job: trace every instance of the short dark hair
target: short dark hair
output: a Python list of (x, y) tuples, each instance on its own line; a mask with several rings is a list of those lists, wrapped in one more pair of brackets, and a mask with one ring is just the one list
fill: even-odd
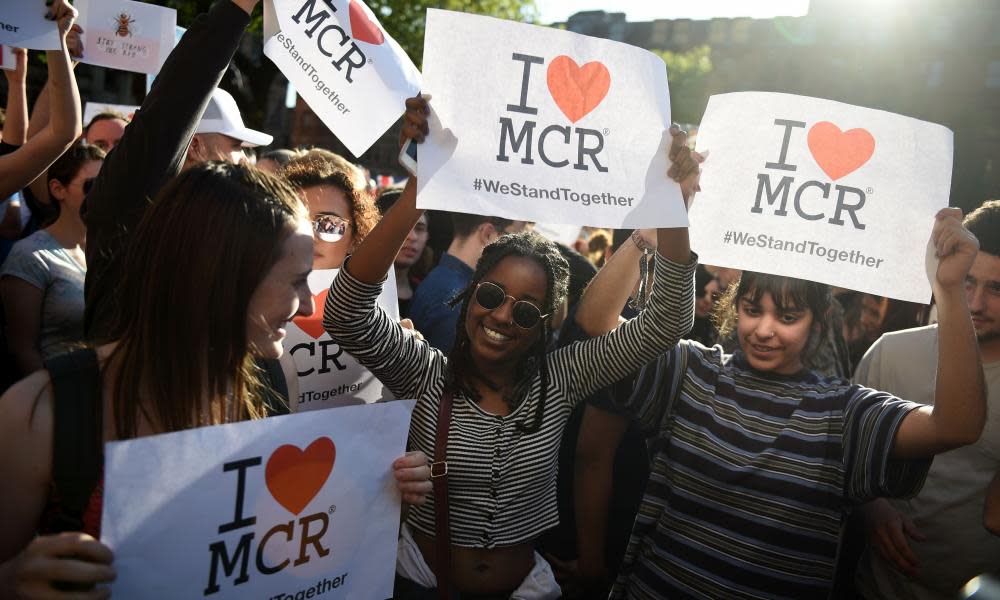
[(130, 123), (130, 119), (121, 112), (113, 110), (107, 110), (99, 113), (93, 117), (84, 129), (84, 136), (91, 126), (95, 123), (106, 120), (123, 120), (126, 124)]
[(776, 306), (781, 310), (798, 309), (809, 309), (812, 313), (814, 325), (818, 325), (820, 330), (811, 332), (807, 345), (802, 354), (802, 362), (808, 366), (810, 360), (826, 337), (830, 329), (830, 308), (832, 304), (832, 292), (829, 285), (817, 282), (789, 277), (748, 271), (744, 271), (739, 278), (730, 285), (716, 306), (713, 318), (722, 338), (728, 335), (737, 327), (739, 301), (744, 298), (757, 304), (765, 294), (770, 295)]
[(1000, 200), (988, 200), (965, 217), (963, 224), (970, 232), (978, 238), (981, 251), (1000, 258)]
[(65, 185), (72, 181), (87, 162), (95, 160), (103, 160), (107, 154), (99, 147), (81, 140), (75, 143), (60, 156), (49, 168), (47, 174), (47, 183), (55, 180)]
[(455, 238), (469, 238), (479, 226), (484, 223), (491, 223), (500, 233), (513, 223), (513, 220), (506, 219), (498, 217), (461, 213), (451, 213), (453, 228), (453, 234)]
[(279, 167), (283, 167), (303, 153), (293, 150), (281, 148), (279, 149), (275, 149), (262, 153), (257, 159), (258, 162), (265, 160), (269, 160), (273, 161), (279, 165)]

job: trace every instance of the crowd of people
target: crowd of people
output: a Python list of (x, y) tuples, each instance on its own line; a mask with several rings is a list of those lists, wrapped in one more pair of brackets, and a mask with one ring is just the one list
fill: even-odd
[[(417, 178), (380, 189), (366, 168), (323, 148), (271, 149), (272, 136), (246, 127), (234, 98), (219, 87), (259, 0), (221, 0), (189, 25), (134, 117), (104, 112), (84, 125), (72, 63), (80, 31), (68, 0), (38, 5), (57, 24), (63, 47), (45, 53), (49, 79), (29, 112), (26, 89), (27, 52), (15, 49), (0, 141), (0, 298), (4, 353), (0, 413), (0, 598), (106, 598), (116, 558), (100, 540), (104, 442), (295, 412), (299, 377), (282, 344), (289, 321), (322, 310), (325, 332), (400, 399), (416, 399), (406, 453), (391, 465), (405, 506), (399, 532), (395, 598), (421, 598), (957, 598), (968, 580), (1000, 575), (1000, 200), (985, 201), (967, 216), (948, 208), (935, 215), (931, 243), (938, 257), (931, 308), (803, 280), (699, 264), (684, 227), (628, 231), (584, 227), (573, 245), (550, 241), (523, 220), (417, 209)], [(692, 150), (685, 132), (672, 127), (668, 173), (690, 205), (706, 157)], [(422, 143), (428, 134), (429, 100), (407, 99), (400, 142)], [(315, 306), (306, 278), (313, 269), (340, 269), (323, 306)], [(376, 301), (388, 276), (394, 278), (402, 321), (389, 316)]]

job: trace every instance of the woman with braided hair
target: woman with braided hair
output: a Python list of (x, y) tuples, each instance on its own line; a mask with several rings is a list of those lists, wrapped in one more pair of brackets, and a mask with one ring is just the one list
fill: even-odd
[[(330, 289), (324, 312), (324, 327), (336, 342), (376, 375), (398, 398), (416, 398), (408, 445), (434, 457), (436, 472), (447, 471), (445, 524), (436, 528), (436, 501), (411, 509), (402, 528), (397, 563), (396, 598), (432, 597), (441, 580), (443, 591), (483, 598), (557, 598), (561, 594), (548, 563), (532, 549), (534, 539), (558, 522), (556, 499), (557, 457), (562, 431), (574, 405), (600, 388), (620, 379), (672, 346), (690, 329), (693, 313), (693, 275), (696, 262), (690, 250), (686, 228), (658, 230), (654, 289), (644, 313), (606, 335), (547, 353), (551, 315), (566, 297), (569, 268), (554, 244), (531, 232), (503, 236), (485, 248), (468, 288), (455, 300), (461, 303), (456, 345), (448, 358), (400, 326), (375, 305), (383, 280), (406, 236), (423, 212), (416, 208), (416, 181), (411, 178), (401, 197), (349, 259)], [(402, 136), (421, 143), (427, 133), (428, 106), (422, 98), (408, 99)], [(697, 162), (686, 152), (674, 170), (692, 189), (698, 173)], [(437, 436), (439, 408), (446, 417), (442, 421), (445, 436)], [(446, 438), (445, 452), (435, 454), (435, 441)], [(667, 305), (689, 307), (668, 315)], [(649, 249), (652, 244), (637, 236), (635, 242)]]

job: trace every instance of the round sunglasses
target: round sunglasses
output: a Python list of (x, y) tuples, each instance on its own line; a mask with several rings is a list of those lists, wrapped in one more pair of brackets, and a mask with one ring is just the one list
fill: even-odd
[(322, 214), (316, 216), (312, 221), (314, 233), (319, 240), (332, 243), (341, 240), (345, 234), (350, 224), (348, 220), (337, 215), (329, 214)]
[(551, 315), (553, 313), (542, 314), (540, 309), (534, 304), (525, 300), (518, 300), (512, 296), (507, 295), (503, 288), (496, 284), (483, 281), (476, 286), (474, 297), (478, 305), (484, 309), (492, 311), (502, 306), (508, 297), (514, 301), (512, 311), (512, 319), (515, 325), (523, 329), (530, 329), (534, 327), (543, 319)]

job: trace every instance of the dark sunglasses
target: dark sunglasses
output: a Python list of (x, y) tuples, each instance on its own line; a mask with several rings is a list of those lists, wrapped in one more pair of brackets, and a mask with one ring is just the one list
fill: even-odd
[(87, 178), (81, 183), (81, 188), (85, 196), (88, 195), (92, 188), (96, 179), (97, 178)]
[(333, 243), (342, 239), (350, 225), (348, 220), (340, 216), (329, 214), (323, 214), (317, 216), (312, 222), (315, 236), (322, 241)]
[(543, 319), (551, 315), (553, 313), (542, 314), (540, 309), (530, 301), (518, 300), (512, 296), (507, 295), (499, 285), (489, 282), (480, 282), (475, 289), (474, 297), (478, 305), (487, 310), (494, 310), (502, 306), (508, 297), (513, 299), (512, 318), (515, 325), (524, 329), (530, 329), (534, 327)]

